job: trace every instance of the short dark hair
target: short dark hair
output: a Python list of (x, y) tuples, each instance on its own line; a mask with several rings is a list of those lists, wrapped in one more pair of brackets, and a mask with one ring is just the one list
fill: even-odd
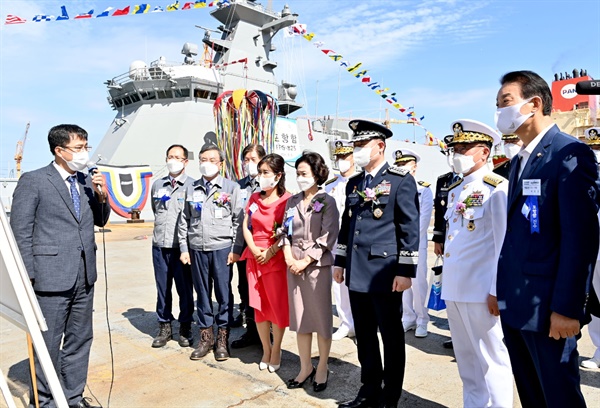
[(184, 153), (184, 157), (187, 161), (188, 157), (188, 153), (189, 154), (187, 147), (186, 149), (183, 145), (177, 144), (172, 144), (166, 151), (166, 156), (168, 156), (171, 149), (176, 148), (180, 148), (182, 149)]
[(521, 96), (526, 99), (536, 96), (540, 97), (542, 99), (544, 116), (550, 116), (552, 111), (552, 106), (553, 98), (549, 87), (546, 81), (536, 73), (531, 71), (523, 70), (521, 71), (515, 71), (507, 73), (500, 80), (501, 85), (504, 85), (508, 83), (519, 83), (521, 88)]
[(243, 160), (247, 154), (253, 151), (255, 151), (260, 159), (264, 158), (266, 156), (266, 152), (263, 146), (259, 144), (255, 144), (253, 143), (248, 145), (243, 149), (241, 157)]
[(274, 174), (281, 174), (281, 177), (276, 187), (278, 196), (282, 196), (286, 192), (285, 183), (285, 171), (284, 167), (285, 165), (285, 161), (283, 157), (276, 153), (272, 153), (263, 157), (258, 164), (257, 167), (260, 168), (262, 164), (266, 164), (272, 170)]
[(295, 167), (297, 170), (300, 163), (307, 163), (310, 167), (313, 174), (315, 178), (317, 185), (321, 185), (326, 182), (329, 176), (329, 170), (322, 156), (316, 152), (304, 151), (301, 157), (296, 160)]
[(226, 158), (224, 152), (215, 145), (213, 144), (205, 144), (201, 149), (199, 153), (200, 157), (204, 152), (216, 150), (219, 154), (220, 162), (224, 162)]
[(51, 128), (48, 134), (48, 140), (51, 153), (55, 156), (55, 147), (65, 147), (71, 140), (79, 138), (87, 141), (88, 137), (88, 133), (82, 128), (77, 125), (69, 124), (61, 124)]

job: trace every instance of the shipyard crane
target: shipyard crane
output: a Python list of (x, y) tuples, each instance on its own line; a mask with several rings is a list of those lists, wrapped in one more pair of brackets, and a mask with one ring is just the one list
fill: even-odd
[(23, 156), (24, 149), (27, 138), (28, 132), (30, 126), (30, 122), (28, 122), (26, 126), (25, 132), (23, 136), (17, 143), (15, 157), (14, 157), (16, 164), (16, 175), (17, 179), (20, 178), (21, 172), (21, 163)]

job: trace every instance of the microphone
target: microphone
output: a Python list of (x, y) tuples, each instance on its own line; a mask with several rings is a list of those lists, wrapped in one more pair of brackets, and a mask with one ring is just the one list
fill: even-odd
[[(97, 166), (96, 163), (91, 160), (90, 160), (86, 163), (86, 168), (87, 166), (88, 170), (89, 175), (93, 175), (97, 173), (99, 171)], [(97, 187), (100, 192), (99, 194), (102, 196), (105, 194), (103, 194), (102, 185), (100, 184), (96, 184)]]
[(591, 80), (587, 81), (581, 81), (577, 83), (575, 89), (577, 94), (582, 95), (600, 95), (600, 80)]

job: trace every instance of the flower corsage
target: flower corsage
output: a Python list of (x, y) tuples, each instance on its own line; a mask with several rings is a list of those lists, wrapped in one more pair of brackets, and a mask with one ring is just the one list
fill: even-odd
[(327, 204), (325, 202), (326, 197), (323, 195), (319, 196), (321, 197), (315, 198), (313, 199), (310, 204), (308, 209), (309, 211), (313, 211), (315, 213), (319, 213), (324, 210)]
[(213, 199), (214, 203), (219, 207), (224, 207), (228, 204), (231, 203), (231, 195), (227, 193), (223, 192), (218, 192), (214, 194)]

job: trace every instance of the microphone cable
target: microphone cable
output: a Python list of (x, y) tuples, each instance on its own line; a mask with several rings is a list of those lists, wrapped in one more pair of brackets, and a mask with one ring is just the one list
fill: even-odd
[[(108, 395), (106, 408), (110, 407), (111, 396), (114, 384), (115, 372), (114, 359), (114, 355), (111, 329), (109, 316), (108, 295), (108, 282), (107, 267), (106, 244), (105, 235), (106, 223), (101, 227), (102, 239), (102, 253), (105, 288), (104, 298), (105, 302), (105, 315), (108, 332), (111, 367), (111, 377)], [(100, 212), (103, 216), (105, 208), (104, 206), (108, 204), (108, 195), (106, 195), (105, 201), (100, 203)], [(88, 384), (87, 386), (88, 390), (93, 397), (99, 402), (99, 400), (93, 393)], [(94, 170), (98, 171), (97, 167), (95, 168), (90, 168), (89, 170), (92, 175)]]

